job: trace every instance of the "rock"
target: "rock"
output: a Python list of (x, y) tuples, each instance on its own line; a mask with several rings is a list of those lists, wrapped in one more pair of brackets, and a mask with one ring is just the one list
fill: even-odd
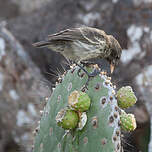
[(31, 60), (29, 56), (26, 53), (22, 46), (8, 30), (2, 25), (0, 27), (0, 134), (1, 138), (0, 143), (0, 151), (3, 152), (11, 150), (12, 151), (18, 151), (23, 148), (25, 152), (31, 151), (31, 148), (33, 136), (31, 133), (33, 129), (32, 128), (36, 125), (35, 121), (39, 119), (39, 111), (42, 107), (45, 97), (50, 95), (50, 89), (43, 85), (42, 84), (44, 78), (41, 74), (39, 69), (36, 66)]

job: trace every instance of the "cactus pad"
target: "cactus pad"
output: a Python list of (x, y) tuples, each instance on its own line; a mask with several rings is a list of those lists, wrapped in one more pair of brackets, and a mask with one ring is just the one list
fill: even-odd
[[(78, 74), (79, 67), (76, 66), (69, 70), (62, 78), (62, 82), (56, 85), (56, 87), (53, 92), (44, 110), (43, 115), (40, 122), (40, 128), (35, 139), (34, 148), (34, 152), (121, 152), (121, 145), (120, 134), (121, 136), (120, 127), (120, 123), (119, 108), (117, 104), (117, 101), (115, 97), (115, 91), (110, 79), (104, 72), (94, 77), (90, 80), (88, 85), (88, 89), (84, 88), (84, 86), (87, 80), (87, 75), (82, 71)], [(86, 93), (89, 97), (91, 102), (89, 109), (82, 116), (82, 124), (85, 123), (80, 130), (79, 128), (72, 129), (68, 131), (57, 125), (56, 118), (57, 115), (60, 110), (65, 108), (69, 106), (68, 99), (71, 93), (76, 90), (81, 91)], [(93, 69), (89, 69), (90, 72)]]

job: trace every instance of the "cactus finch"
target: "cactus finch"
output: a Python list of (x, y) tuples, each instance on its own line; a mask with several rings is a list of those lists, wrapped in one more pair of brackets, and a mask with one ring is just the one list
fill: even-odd
[(86, 61), (90, 59), (98, 58), (102, 58), (106, 59), (109, 63), (110, 65), (111, 73), (113, 72), (115, 65), (117, 65), (121, 55), (122, 50), (118, 42), (112, 35), (108, 35), (103, 31), (95, 28), (87, 27), (82, 27), (78, 28), (75, 28), (67, 29), (58, 33), (54, 34), (48, 36), (47, 40), (39, 42), (32, 44), (36, 47), (47, 47), (57, 52), (59, 52), (64, 56), (69, 59), (77, 63), (82, 61)]

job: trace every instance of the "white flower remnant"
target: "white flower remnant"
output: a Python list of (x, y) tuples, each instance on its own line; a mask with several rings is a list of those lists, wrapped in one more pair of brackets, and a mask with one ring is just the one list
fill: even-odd
[(121, 60), (124, 64), (128, 64), (133, 58), (137, 56), (138, 53), (138, 57), (141, 58), (145, 55), (145, 54), (144, 50), (142, 54), (139, 42), (143, 34), (143, 30), (146, 30), (142, 27), (141, 27), (134, 25), (132, 25), (128, 28), (127, 33), (127, 34), (129, 38), (131, 43), (127, 50), (123, 49), (125, 50), (122, 51)]
[(29, 113), (33, 114), (31, 115), (33, 116), (37, 116), (37, 111), (36, 113), (35, 106), (31, 103), (28, 104), (28, 109)]
[(5, 43), (4, 38), (3, 40), (0, 36), (0, 61), (5, 54)]
[(25, 111), (21, 110), (19, 110), (17, 114), (17, 125), (20, 127), (24, 126), (23, 125), (32, 123), (32, 119), (30, 118), (29, 117), (26, 113)]
[(9, 93), (10, 97), (14, 100), (18, 100), (19, 98), (18, 94), (17, 94), (16, 90), (10, 90)]

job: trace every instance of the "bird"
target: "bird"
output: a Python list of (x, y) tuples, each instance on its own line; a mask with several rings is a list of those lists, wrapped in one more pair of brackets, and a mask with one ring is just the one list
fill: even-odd
[(66, 58), (78, 63), (92, 59), (106, 59), (110, 65), (110, 70), (112, 74), (114, 70), (114, 68), (118, 63), (120, 59), (122, 51), (122, 49), (118, 41), (111, 35), (106, 34), (104, 31), (96, 28), (83, 26), (85, 27), (72, 28), (68, 29), (67, 29), (51, 35), (48, 35), (47, 39), (43, 41), (37, 42), (32, 45), (35, 47), (46, 47), (54, 51), (59, 52)]

